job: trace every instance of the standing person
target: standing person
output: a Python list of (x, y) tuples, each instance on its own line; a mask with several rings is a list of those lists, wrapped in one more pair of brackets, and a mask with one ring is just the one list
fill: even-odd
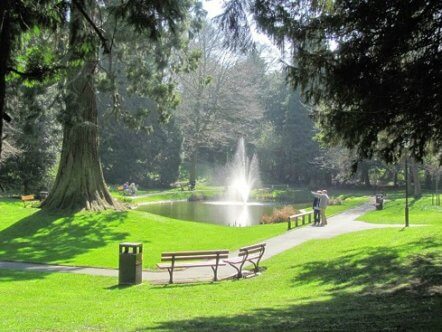
[(320, 198), (319, 206), (320, 210), (321, 224), (319, 225), (323, 226), (327, 225), (327, 220), (325, 212), (327, 207), (329, 203), (329, 198), (327, 194), (327, 190), (323, 190), (321, 195)]
[(315, 197), (319, 198), (319, 202), (320, 220), (321, 218), (320, 226), (324, 226), (327, 225), (327, 219), (325, 213), (325, 211), (327, 207), (329, 202), (329, 198), (326, 190), (322, 190), (324, 191), (312, 192), (311, 192)]
[(319, 225), (320, 223), (320, 210), (319, 208), (320, 198), (316, 196), (314, 196), (313, 204), (314, 220), (314, 226)]

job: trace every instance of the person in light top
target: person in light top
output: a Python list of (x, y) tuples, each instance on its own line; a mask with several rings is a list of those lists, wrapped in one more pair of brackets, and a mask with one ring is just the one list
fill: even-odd
[(311, 192), (313, 196), (319, 198), (319, 203), (320, 219), (321, 221), (320, 226), (324, 226), (327, 225), (327, 220), (325, 212), (327, 207), (329, 203), (329, 198), (326, 190), (321, 190), (323, 191)]

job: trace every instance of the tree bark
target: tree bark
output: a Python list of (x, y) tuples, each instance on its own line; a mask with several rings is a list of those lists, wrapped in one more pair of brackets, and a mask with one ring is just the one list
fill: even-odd
[[(86, 55), (81, 65), (70, 69), (67, 77), (66, 114), (64, 121), (62, 150), (59, 168), (53, 188), (48, 197), (42, 204), (43, 208), (51, 210), (79, 210), (84, 209), (97, 211), (110, 208), (117, 209), (124, 208), (110, 194), (105, 183), (98, 153), (98, 121), (97, 116), (96, 93), (94, 82), (94, 75), (97, 63), (97, 53), (96, 49)], [(70, 63), (81, 60), (79, 55), (73, 50), (84, 41), (85, 36), (91, 37), (92, 33), (75, 5), (71, 7), (70, 44), (71, 50)], [(93, 1), (86, 0), (83, 7), (93, 12)]]
[(410, 169), (412, 176), (414, 188), (414, 197), (417, 199), (421, 197), (422, 195), (420, 182), (418, 172), (417, 166), (416, 162), (414, 158), (410, 158)]
[(9, 6), (9, 1), (4, 1), (0, 1), (0, 24), (1, 28), (0, 37), (0, 161), (1, 159), (3, 143), (3, 124), (5, 112), (6, 90), (6, 80), (8, 61), (10, 56), (11, 48), (11, 39), (10, 20), (8, 8)]
[(199, 150), (195, 149), (192, 154), (191, 158), (191, 162), (189, 176), (189, 186), (190, 190), (194, 190), (196, 185), (197, 171), (197, 161), (198, 151)]
[(362, 164), (361, 167), (361, 175), (360, 179), (363, 184), (368, 188), (372, 187), (371, 186), (369, 175), (369, 169), (366, 165)]

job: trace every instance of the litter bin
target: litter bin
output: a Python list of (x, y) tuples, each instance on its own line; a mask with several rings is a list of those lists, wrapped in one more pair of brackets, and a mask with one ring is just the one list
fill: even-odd
[(119, 284), (127, 284), (131, 285), (140, 284), (142, 281), (142, 257), (143, 247), (142, 243), (120, 243), (119, 248)]
[(382, 210), (383, 208), (384, 200), (384, 196), (382, 194), (378, 194), (377, 196), (376, 194), (376, 209), (378, 210)]

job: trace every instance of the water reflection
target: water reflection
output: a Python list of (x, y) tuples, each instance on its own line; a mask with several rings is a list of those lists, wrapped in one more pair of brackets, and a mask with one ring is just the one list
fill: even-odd
[(274, 208), (278, 206), (278, 204), (253, 202), (248, 203), (225, 201), (218, 201), (214, 202), (174, 202), (162, 204), (154, 204), (141, 206), (137, 209), (172, 218), (184, 220), (201, 222), (240, 227), (256, 225), (260, 223), (263, 214), (271, 214)]

